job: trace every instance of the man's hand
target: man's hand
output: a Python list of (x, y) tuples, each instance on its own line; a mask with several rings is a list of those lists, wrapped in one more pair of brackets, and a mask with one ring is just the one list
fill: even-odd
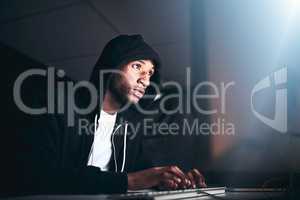
[(168, 166), (166, 167), (156, 167), (128, 174), (128, 189), (130, 190), (147, 189), (145, 188), (157, 187), (160, 189), (165, 189), (165, 190), (169, 189), (188, 188), (192, 185), (191, 182), (187, 176), (176, 166)]
[(191, 183), (191, 184), (190, 188), (207, 187), (207, 185), (206, 185), (204, 176), (196, 169), (191, 169), (193, 170), (190, 170), (187, 174), (188, 177)]

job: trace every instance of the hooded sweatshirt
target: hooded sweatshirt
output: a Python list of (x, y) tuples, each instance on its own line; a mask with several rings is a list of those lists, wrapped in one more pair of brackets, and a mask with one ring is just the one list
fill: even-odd
[[(101, 99), (98, 97), (96, 109), (87, 114), (82, 114), (74, 113), (74, 125), (69, 127), (68, 120), (68, 116), (66, 112), (62, 113), (46, 114), (33, 117), (31, 127), (23, 131), (20, 135), (22, 141), (19, 147), (17, 179), (17, 190), (18, 194), (86, 194), (109, 193), (122, 193), (127, 191), (127, 173), (145, 168), (145, 160), (139, 157), (140, 152), (141, 134), (133, 138), (135, 139), (128, 139), (128, 133), (124, 134), (127, 122), (134, 118), (130, 110), (117, 114), (117, 118), (115, 127), (116, 133), (112, 141), (114, 147), (112, 157), (110, 164), (110, 171), (104, 172), (99, 168), (87, 165), (88, 160), (91, 150), (94, 137), (94, 133), (92, 128), (82, 128), (83, 125), (94, 123), (95, 115), (100, 112), (101, 104)], [(160, 60), (158, 54), (146, 43), (141, 35), (121, 35), (111, 40), (105, 47), (94, 68), (90, 81), (97, 89), (99, 94), (104, 91), (98, 91), (102, 88), (106, 88), (110, 74), (106, 74), (103, 81), (99, 80), (99, 71), (107, 69), (118, 69), (123, 65), (131, 61), (141, 59), (148, 59), (152, 60), (155, 66), (155, 72), (150, 80), (159, 83), (159, 76)], [(89, 101), (88, 94), (83, 91), (76, 94), (74, 101), (77, 107), (85, 108)], [(38, 97), (36, 101), (36, 107), (40, 107), (45, 104), (45, 92), (41, 92), (37, 91)], [(150, 87), (145, 93), (151, 93), (152, 91)], [(70, 103), (67, 97), (65, 103)], [(61, 82), (71, 80), (58, 80)], [(121, 173), (121, 165), (123, 169)]]

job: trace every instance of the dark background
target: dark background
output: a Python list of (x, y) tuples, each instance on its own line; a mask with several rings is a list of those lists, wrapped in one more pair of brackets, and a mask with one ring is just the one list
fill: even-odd
[[(181, 120), (185, 118), (193, 119), (198, 118), (202, 122), (212, 122), (220, 116), (235, 124), (235, 135), (165, 136), (148, 137), (144, 144), (145, 150), (156, 165), (177, 164), (186, 169), (197, 167), (210, 174), (214, 174), (210, 180), (224, 184), (235, 182), (246, 184), (260, 183), (271, 177), (277, 177), (282, 174), (299, 169), (299, 159), (297, 155), (299, 151), (299, 91), (297, 87), (299, 70), (298, 69), (299, 60), (297, 54), (300, 45), (298, 37), (300, 29), (295, 25), (299, 23), (299, 4), (294, 1), (279, 0), (274, 2), (270, 0), (239, 1), (235, 0), (222, 1), (212, 0), (162, 0), (146, 1), (132, 0), (128, 1), (76, 0), (45, 1), (31, 0), (24, 1), (12, 0), (3, 0), (0, 4), (0, 41), (5, 44), (30, 57), (25, 59), (23, 55), (7, 52), (16, 52), (2, 47), (1, 56), (9, 54), (10, 58), (1, 63), (3, 79), (8, 78), (9, 85), (5, 86), (9, 99), (6, 108), (11, 115), (8, 121), (12, 123), (3, 122), (10, 131), (3, 131), (5, 138), (17, 124), (24, 117), (16, 117), (9, 107), (15, 109), (12, 97), (12, 84), (19, 73), (26, 69), (43, 65), (52, 66), (65, 70), (68, 76), (75, 80), (88, 80), (92, 69), (106, 42), (120, 34), (141, 34), (160, 54), (163, 62), (162, 75), (163, 81), (177, 81), (186, 89), (186, 68), (191, 66), (192, 76), (191, 88), (201, 81), (210, 81), (218, 85), (222, 82), (235, 82), (235, 86), (226, 95), (226, 115), (219, 112), (213, 116), (201, 115), (194, 110), (191, 115), (177, 114), (170, 116), (161, 116), (160, 120), (170, 122)], [(253, 87), (258, 81), (285, 65), (291, 68), (290, 73), (294, 74), (289, 83), (289, 103), (289, 125), (288, 132), (283, 134), (267, 126), (255, 118), (250, 108), (250, 94)], [(266, 91), (267, 97), (258, 99), (257, 105), (268, 117), (274, 113), (271, 100), (274, 96), (274, 91)], [(220, 100), (214, 101), (201, 101), (203, 106), (220, 108)], [(209, 87), (200, 92), (210, 93)], [(254, 176), (262, 180), (252, 180)], [(216, 177), (225, 177), (216, 181)], [(268, 173), (272, 175), (260, 176)]]

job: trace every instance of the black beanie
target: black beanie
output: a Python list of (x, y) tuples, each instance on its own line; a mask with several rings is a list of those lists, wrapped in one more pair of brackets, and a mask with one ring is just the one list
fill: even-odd
[[(98, 86), (99, 82), (99, 70), (108, 69), (119, 69), (123, 65), (135, 60), (148, 59), (152, 61), (154, 65), (155, 69), (155, 74), (151, 77), (151, 81), (159, 84), (160, 79), (159, 74), (159, 70), (161, 63), (159, 56), (153, 48), (146, 43), (141, 35), (119, 35), (107, 43), (102, 52), (93, 70), (92, 75), (90, 81), (95, 85), (98, 90), (100, 88), (96, 86)], [(107, 80), (104, 80), (105, 84)]]

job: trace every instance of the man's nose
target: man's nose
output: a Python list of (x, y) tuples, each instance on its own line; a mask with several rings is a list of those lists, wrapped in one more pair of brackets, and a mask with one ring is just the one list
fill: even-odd
[(142, 84), (144, 88), (147, 88), (150, 84), (150, 77), (145, 74), (141, 74), (141, 75), (138, 81)]

